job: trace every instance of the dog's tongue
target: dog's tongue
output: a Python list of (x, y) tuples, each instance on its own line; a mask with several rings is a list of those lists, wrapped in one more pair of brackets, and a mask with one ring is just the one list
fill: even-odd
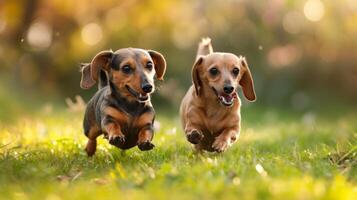
[(227, 102), (231, 102), (233, 98), (233, 95), (222, 95), (222, 96), (225, 100)]
[(221, 101), (223, 101), (223, 100), (228, 103), (233, 101), (234, 98), (237, 98), (237, 93), (234, 93), (229, 95), (227, 94), (221, 94), (219, 98), (220, 98)]

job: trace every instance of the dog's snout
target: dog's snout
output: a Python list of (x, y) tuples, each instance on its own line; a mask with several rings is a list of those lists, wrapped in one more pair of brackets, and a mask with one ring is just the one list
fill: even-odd
[(148, 83), (144, 83), (143, 85), (142, 83), (142, 90), (146, 93), (150, 93), (152, 91), (153, 87), (152, 85)]
[(234, 88), (233, 86), (229, 85), (225, 85), (223, 89), (226, 94), (231, 94), (233, 92)]

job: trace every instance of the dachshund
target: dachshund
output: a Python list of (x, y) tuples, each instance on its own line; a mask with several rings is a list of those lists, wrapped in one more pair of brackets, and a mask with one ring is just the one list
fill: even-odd
[(242, 88), (244, 96), (250, 101), (255, 101), (256, 97), (253, 80), (251, 73), (245, 58), (241, 56), (237, 56), (231, 53), (223, 53), (213, 52), (210, 38), (204, 38), (199, 44), (196, 60), (193, 66), (192, 73), (193, 84), (189, 89), (181, 102), (180, 111), (180, 117), (187, 140), (194, 145), (196, 150), (200, 151), (205, 150), (211, 152), (223, 152), (237, 140), (240, 132), (240, 108), (241, 102), (237, 93), (239, 85)]
[(153, 138), (153, 125), (155, 116), (155, 112), (150, 101), (150, 95), (155, 91), (154, 82), (154, 75), (158, 80), (162, 80), (166, 70), (166, 61), (161, 53), (151, 50), (147, 50), (136, 48), (124, 48), (116, 51), (108, 50), (100, 52), (92, 59), (91, 63), (81, 64), (81, 68), (82, 76), (80, 84), (81, 88), (86, 89), (90, 88), (98, 82), (98, 90), (88, 103), (85, 111), (83, 124), (84, 134), (89, 138), (85, 149), (89, 157), (95, 154), (97, 143), (96, 138), (102, 134), (108, 140), (110, 144), (122, 149), (128, 149), (137, 145), (141, 151), (151, 150), (155, 146), (151, 142)]

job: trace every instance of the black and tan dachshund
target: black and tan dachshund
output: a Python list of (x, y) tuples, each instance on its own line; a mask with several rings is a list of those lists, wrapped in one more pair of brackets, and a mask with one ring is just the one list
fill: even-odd
[(166, 70), (166, 62), (163, 56), (158, 52), (151, 50), (146, 50), (135, 48), (124, 48), (114, 52), (110, 50), (101, 52), (96, 55), (90, 63), (81, 65), (82, 79), (80, 85), (83, 89), (87, 89), (98, 83), (99, 89), (88, 103), (85, 113), (83, 125), (85, 135), (89, 138), (85, 149), (89, 157), (95, 153), (97, 144), (96, 138), (102, 134), (108, 139), (110, 144), (122, 149), (126, 149), (131, 148), (137, 145), (141, 151), (150, 150), (155, 146), (151, 142), (153, 138), (153, 124), (155, 116), (154, 110), (150, 101), (150, 94), (155, 91), (154, 82), (155, 73), (158, 80), (162, 80)]

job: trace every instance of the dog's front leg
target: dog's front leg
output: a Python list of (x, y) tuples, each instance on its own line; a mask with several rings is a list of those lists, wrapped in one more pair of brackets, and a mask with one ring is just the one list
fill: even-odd
[(212, 148), (217, 152), (224, 152), (232, 143), (236, 141), (239, 131), (238, 127), (233, 127), (235, 128), (228, 128), (224, 130), (221, 134), (216, 137), (214, 143), (213, 141)]
[(105, 117), (103, 121), (102, 122), (102, 128), (103, 126), (105, 131), (108, 135), (108, 137), (109, 143), (115, 146), (120, 147), (125, 143), (125, 136), (122, 132), (119, 124), (111, 118)]
[(192, 123), (188, 122), (186, 125), (185, 130), (186, 137), (189, 142), (193, 144), (198, 144), (203, 138), (204, 137), (201, 131), (198, 127), (198, 126)]
[(142, 128), (139, 132), (138, 136), (138, 140), (137, 144), (139, 149), (142, 151), (147, 151), (153, 149), (155, 145), (151, 143), (153, 136), (153, 129), (151, 124)]
[(200, 128), (199, 128), (201, 123), (200, 119), (203, 118), (199, 115), (200, 111), (194, 108), (192, 108), (187, 112), (186, 119), (185, 132), (187, 140), (191, 143), (194, 144), (199, 144), (201, 140), (202, 140), (204, 136)]

